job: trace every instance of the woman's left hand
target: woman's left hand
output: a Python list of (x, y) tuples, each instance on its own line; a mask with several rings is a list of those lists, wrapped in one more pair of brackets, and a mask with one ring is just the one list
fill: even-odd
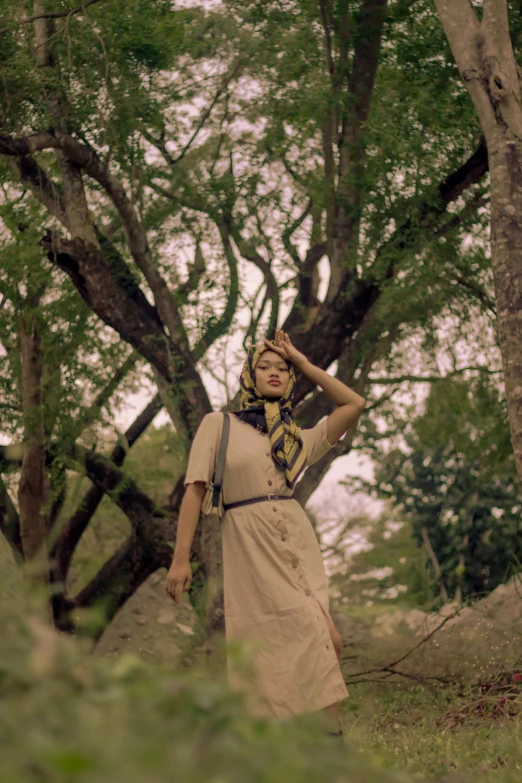
[(265, 338), (264, 343), (269, 349), (274, 351), (290, 362), (298, 368), (299, 368), (308, 362), (307, 358), (293, 346), (291, 341), (289, 335), (280, 329), (276, 329), (275, 340), (270, 341)]

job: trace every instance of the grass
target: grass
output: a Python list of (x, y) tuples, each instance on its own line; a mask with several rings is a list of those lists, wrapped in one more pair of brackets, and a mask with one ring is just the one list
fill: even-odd
[(439, 780), (452, 771), (459, 771), (466, 780), (497, 781), (519, 783), (522, 778), (522, 723), (520, 719), (471, 719), (460, 726), (454, 727), (446, 715), (453, 705), (466, 702), (466, 696), (446, 687), (428, 691), (424, 686), (403, 683), (399, 685), (381, 684), (370, 687), (352, 687), (351, 705), (343, 706), (342, 716), (346, 734), (353, 746), (367, 749), (387, 769), (398, 769), (410, 773), (417, 779), (433, 778)]
[[(341, 716), (345, 734), (354, 748), (364, 748), (384, 769), (406, 771), (414, 780), (459, 781), (494, 783), (519, 783), (522, 779), (522, 682), (517, 674), (512, 683), (501, 673), (498, 659), (472, 649), (455, 657), (452, 651), (433, 642), (397, 666), (403, 672), (420, 678), (439, 677), (447, 682), (426, 679), (422, 682), (381, 672), (356, 677), (357, 683), (349, 685), (350, 697), (342, 703)], [(405, 634), (400, 644), (381, 639), (360, 641), (346, 650), (343, 671), (348, 682), (354, 673), (379, 668), (379, 663), (396, 660), (398, 651), (412, 646), (412, 637)], [(511, 659), (503, 663), (509, 667), (515, 662)]]
[[(0, 651), (0, 783), (175, 783), (315, 783), (322, 780), (338, 783), (410, 783), (414, 781), (456, 783), (519, 783), (522, 779), (522, 693), (516, 688), (513, 702), (500, 704), (506, 693), (505, 675), (498, 677), (499, 651), (471, 646), (466, 653), (435, 641), (404, 661), (396, 668), (414, 677), (436, 676), (447, 681), (430, 680), (420, 683), (406, 677), (388, 677), (386, 672), (356, 675), (393, 660), (416, 642), (410, 632), (392, 640), (371, 638), (362, 623), (361, 637), (346, 645), (343, 671), (349, 683), (350, 697), (341, 704), (341, 719), (346, 741), (343, 746), (326, 736), (319, 717), (307, 716), (281, 723), (249, 717), (239, 696), (228, 691), (219, 672), (223, 662), (223, 649), (213, 659), (200, 649), (197, 634), (181, 658), (190, 669), (146, 662), (129, 653), (113, 659), (90, 655), (82, 642), (55, 634), (34, 617), (24, 615), (21, 606), (11, 602), (0, 607), (3, 636)], [(489, 682), (489, 689), (479, 688), (476, 681)], [(516, 715), (508, 718), (505, 711), (511, 705)]]

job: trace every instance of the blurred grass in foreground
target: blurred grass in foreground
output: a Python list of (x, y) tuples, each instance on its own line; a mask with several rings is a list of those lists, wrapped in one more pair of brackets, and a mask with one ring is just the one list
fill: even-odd
[[(208, 662), (194, 665), (190, 671), (163, 664), (151, 664), (127, 653), (115, 660), (91, 655), (86, 642), (58, 635), (35, 615), (25, 616), (20, 604), (0, 607), (2, 638), (0, 646), (0, 783), (190, 783), (315, 783), (322, 780), (338, 783), (411, 783), (415, 781), (518, 783), (522, 780), (522, 744), (520, 720), (471, 720), (454, 728), (445, 718), (449, 710), (471, 698), (471, 690), (442, 685), (429, 688), (412, 682), (389, 684), (364, 683), (350, 686), (350, 698), (342, 703), (342, 721), (346, 737), (345, 745), (326, 735), (320, 716), (304, 716), (286, 723), (248, 717), (240, 696), (228, 690)], [(378, 654), (366, 644), (360, 655)]]
[(0, 783), (169, 783), (207, 782), (218, 783), (274, 783), (313, 782), (323, 780), (356, 783), (400, 783), (410, 778), (388, 771), (326, 735), (321, 721), (313, 715), (284, 723), (247, 717), (239, 695), (228, 691), (223, 684), (196, 672), (175, 672), (172, 667), (148, 664), (129, 654), (113, 661), (90, 655), (83, 642), (58, 635), (35, 616), (24, 618), (14, 607), (1, 609), (2, 641), (0, 648)]

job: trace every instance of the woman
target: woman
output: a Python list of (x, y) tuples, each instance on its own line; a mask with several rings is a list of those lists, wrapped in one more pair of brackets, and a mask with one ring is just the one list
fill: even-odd
[[(254, 713), (282, 717), (323, 709), (333, 733), (339, 733), (339, 701), (348, 695), (340, 668), (341, 638), (329, 617), (328, 590), (323, 561), (313, 527), (298, 501), (292, 498), (294, 485), (306, 467), (320, 459), (358, 419), (366, 401), (338, 380), (312, 364), (292, 344), (289, 335), (277, 329), (275, 340), (251, 348), (241, 375), (241, 411), (231, 416), (229, 441), (223, 483), (224, 514), (222, 528), (225, 620), (227, 641), (257, 642), (254, 671), (249, 684), (250, 708)], [(205, 416), (193, 440), (185, 482), (186, 490), (180, 510), (175, 551), (165, 588), (177, 604), (192, 582), (189, 555), (207, 484), (212, 480), (224, 415), (217, 412)], [(298, 429), (292, 418), (291, 395), (295, 380), (294, 367), (321, 388), (338, 408), (312, 429)], [(229, 660), (229, 681), (239, 685)]]

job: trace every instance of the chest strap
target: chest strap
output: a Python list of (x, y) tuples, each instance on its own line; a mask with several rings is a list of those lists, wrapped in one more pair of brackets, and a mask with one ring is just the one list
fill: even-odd
[(252, 498), (247, 500), (239, 501), (229, 504), (224, 505), (225, 512), (234, 508), (261, 502), (275, 501), (290, 500), (294, 500), (293, 496), (281, 496), (273, 494), (268, 495), (260, 496)]

